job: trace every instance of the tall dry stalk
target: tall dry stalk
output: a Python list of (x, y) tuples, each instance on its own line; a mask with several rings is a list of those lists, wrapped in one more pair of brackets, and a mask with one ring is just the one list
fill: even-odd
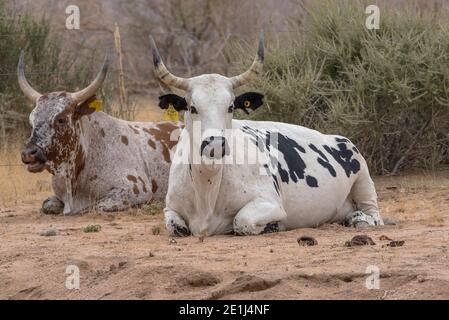
[(119, 26), (116, 22), (115, 25), (114, 36), (115, 48), (117, 53), (118, 59), (118, 63), (119, 71), (118, 75), (119, 95), (119, 116), (129, 120), (134, 118), (134, 106), (129, 103), (127, 91), (125, 85), (125, 75), (123, 65), (123, 55), (121, 39)]
[(6, 153), (6, 122), (4, 116), (5, 113), (3, 105), (0, 105), (0, 127), (1, 133), (0, 131), (1, 136), (1, 140), (0, 141), (2, 142), (1, 145), (3, 149), (3, 153)]

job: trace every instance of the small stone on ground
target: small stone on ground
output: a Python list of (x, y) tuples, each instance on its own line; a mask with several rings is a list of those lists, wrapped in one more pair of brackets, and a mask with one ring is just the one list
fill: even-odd
[(56, 234), (56, 230), (52, 228), (47, 228), (49, 229), (44, 229), (44, 230), (40, 232), (40, 236), (55, 236)]

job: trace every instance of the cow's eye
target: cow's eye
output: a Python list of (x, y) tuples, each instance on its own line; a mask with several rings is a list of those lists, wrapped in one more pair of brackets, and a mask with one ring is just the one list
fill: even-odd
[(57, 121), (58, 124), (65, 124), (66, 122), (65, 118), (58, 118)]
[(234, 107), (232, 104), (230, 107), (229, 105), (228, 112), (229, 113), (233, 113), (234, 111)]
[(197, 109), (193, 106), (191, 106), (190, 109), (191, 114), (198, 114), (198, 113)]

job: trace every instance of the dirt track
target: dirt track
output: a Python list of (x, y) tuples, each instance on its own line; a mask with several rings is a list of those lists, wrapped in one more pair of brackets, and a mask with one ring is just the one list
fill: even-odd
[[(0, 208), (0, 298), (21, 299), (118, 299), (218, 299), (317, 299), (410, 299), (449, 298), (449, 258), (448, 253), (449, 231), (449, 172), (439, 172), (433, 177), (426, 175), (410, 175), (405, 177), (376, 179), (382, 214), (400, 221), (398, 225), (366, 230), (362, 232), (336, 225), (326, 225), (317, 229), (304, 229), (274, 234), (249, 237), (221, 236), (207, 238), (202, 242), (195, 237), (177, 238), (173, 244), (164, 230), (162, 214), (150, 215), (138, 209), (113, 215), (90, 214), (76, 217), (46, 216), (39, 213), (40, 202), (34, 201), (7, 208)], [(78, 265), (81, 275), (80, 290), (67, 290), (65, 286), (67, 265)], [(369, 290), (365, 287), (366, 267), (375, 264), (380, 270), (380, 289)], [(377, 245), (347, 249), (344, 242), (361, 233), (369, 235)], [(313, 236), (319, 244), (313, 247), (300, 247), (295, 239), (303, 235)], [(403, 247), (392, 248), (384, 246), (388, 241), (378, 240), (381, 235), (406, 242)], [(101, 224), (102, 230), (96, 233), (84, 233), (83, 228), (91, 224)], [(38, 234), (49, 226), (57, 229), (57, 236), (43, 237)], [(153, 235), (159, 229), (160, 235)]]

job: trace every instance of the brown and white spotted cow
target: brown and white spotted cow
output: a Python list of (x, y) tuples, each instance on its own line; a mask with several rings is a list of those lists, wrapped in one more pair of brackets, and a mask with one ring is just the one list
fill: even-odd
[(22, 160), (27, 166), (28, 172), (40, 172), (46, 169), (53, 175), (53, 187), (55, 195), (45, 200), (42, 207), (44, 213), (56, 213), (72, 214), (81, 213), (95, 208), (105, 211), (118, 211), (156, 199), (164, 199), (167, 189), (171, 150), (176, 144), (176, 134), (182, 123), (161, 122), (154, 123), (130, 122), (114, 118), (102, 112), (96, 112), (89, 105), (105, 79), (109, 61), (106, 57), (101, 70), (93, 82), (86, 88), (75, 93), (63, 92), (56, 92), (41, 94), (34, 90), (27, 81), (24, 74), (24, 56), (22, 51), (18, 66), (18, 77), (20, 86), (26, 97), (37, 105), (30, 115), (31, 135), (22, 153)]

